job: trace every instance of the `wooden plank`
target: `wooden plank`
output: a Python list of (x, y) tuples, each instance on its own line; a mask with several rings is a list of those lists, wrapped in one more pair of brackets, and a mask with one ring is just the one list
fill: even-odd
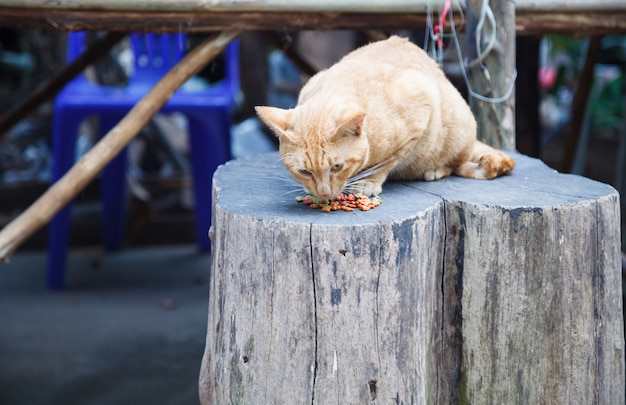
[[(123, 12), (113, 11), (42, 9), (33, 10), (26, 8), (0, 8), (0, 26), (55, 28), (66, 31), (85, 30), (173, 32), (182, 31), (195, 32), (219, 31), (224, 29), (251, 30), (285, 30), (294, 29), (298, 30), (309, 29), (327, 30), (336, 29), (394, 29), (402, 27), (424, 27), (427, 17), (423, 14), (391, 13), (380, 14), (370, 13), (347, 13), (329, 12), (325, 13), (315, 12), (310, 13), (288, 12), (165, 12), (128, 10)], [(462, 26), (462, 20), (459, 15), (458, 22)]]
[[(302, 12), (284, 11), (280, 12), (224, 11), (203, 10), (187, 11), (161, 9), (157, 10), (126, 9), (122, 10), (106, 10), (82, 8), (67, 8), (53, 7), (49, 4), (30, 7), (12, 6), (0, 3), (0, 25), (6, 27), (59, 29), (64, 31), (87, 30), (101, 31), (208, 32), (232, 29), (241, 30), (300, 30), (313, 29), (320, 30), (343, 29), (370, 30), (421, 30), (426, 24), (426, 14), (422, 12), (387, 12), (383, 13), (349, 12)], [(518, 35), (568, 34), (579, 36), (626, 33), (626, 7), (609, 10), (571, 10), (567, 12), (556, 12), (537, 10), (517, 10), (515, 27)], [(463, 30), (463, 17), (456, 12), (455, 23), (459, 30)]]
[[(284, 11), (293, 12), (371, 12), (375, 13), (384, 12), (424, 12), (429, 4), (442, 6), (445, 0), (425, 1), (385, 0), (343, 0), (339, 2), (331, 0), (274, 0), (230, 1), (177, 0), (149, 0), (130, 2), (123, 0), (64, 0), (54, 3), (54, 8), (65, 9), (135, 10), (190, 11), (198, 11), (202, 10), (224, 12), (280, 12)], [(45, 0), (0, 0), (0, 6), (27, 7), (37, 8), (50, 6), (50, 2)]]
[(598, 11), (586, 11), (582, 10), (578, 11), (562, 12), (526, 12), (522, 10), (516, 13), (516, 23), (515, 23), (517, 35), (534, 35), (563, 34), (572, 35), (579, 38), (582, 37), (603, 35), (610, 34), (622, 34), (626, 33), (626, 12), (622, 9), (604, 12)]
[[(332, 0), (267, 0), (233, 1), (216, 0), (208, 2), (204, 0), (139, 0), (131, 2), (124, 0), (65, 0), (53, 2), (46, 0), (0, 0), (0, 7), (54, 8), (59, 9), (125, 10), (164, 11), (173, 11), (258, 12), (371, 12), (375, 13), (388, 12), (423, 12), (430, 6), (441, 10), (445, 0), (343, 0), (339, 2)], [(621, 0), (598, 0), (594, 1), (582, 0), (544, 0), (540, 1), (532, 0), (516, 0), (515, 5), (516, 9), (520, 11), (566, 12), (571, 11), (600, 11), (626, 9), (626, 4)], [(452, 2), (456, 8), (460, 1), (456, 0)]]
[(554, 12), (558, 13), (576, 11), (596, 11), (617, 10), (626, 8), (626, 3), (622, 0), (543, 0), (539, 1), (535, 0), (515, 0), (515, 7), (517, 12), (529, 12), (533, 11), (550, 12)]

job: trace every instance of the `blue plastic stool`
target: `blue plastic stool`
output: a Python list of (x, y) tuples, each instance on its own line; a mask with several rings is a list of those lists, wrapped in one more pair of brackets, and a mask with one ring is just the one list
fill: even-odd
[[(79, 126), (86, 117), (98, 115), (100, 123), (100, 134), (104, 135), (118, 123), (123, 117), (184, 55), (186, 40), (185, 34), (132, 34), (130, 39), (135, 57), (134, 72), (126, 87), (111, 87), (90, 82), (82, 74), (69, 83), (55, 98), (54, 110), (51, 181), (56, 183), (75, 162), (75, 148)], [(238, 42), (234, 41), (225, 50), (225, 78), (199, 91), (186, 91), (184, 86), (175, 93), (160, 112), (180, 112), (188, 119), (189, 129), (197, 243), (202, 251), (211, 249), (208, 235), (211, 219), (211, 179), (216, 167), (230, 158), (230, 139), (231, 113), (239, 87), (239, 71)], [(127, 153), (125, 149), (103, 170), (101, 184), (103, 207), (103, 242), (107, 251), (122, 248), (125, 224)], [(70, 204), (53, 218), (49, 226), (47, 284), (49, 288), (58, 289), (63, 288), (70, 226)], [(73, 32), (68, 37), (68, 60), (74, 60), (85, 49), (85, 32)]]

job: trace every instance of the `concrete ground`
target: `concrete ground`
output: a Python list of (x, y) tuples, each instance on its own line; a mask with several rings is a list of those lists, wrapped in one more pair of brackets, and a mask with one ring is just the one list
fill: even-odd
[[(101, 250), (75, 249), (71, 251), (66, 277), (67, 287), (62, 291), (50, 291), (45, 288), (46, 255), (44, 251), (19, 253), (13, 256), (9, 264), (0, 264), (0, 405), (50, 405), (63, 404), (97, 405), (124, 404), (177, 405), (198, 404), (198, 377), (205, 344), (208, 302), (210, 255), (198, 253), (194, 244), (164, 247), (155, 244), (145, 248), (134, 247), (112, 254), (104, 254)], [(274, 150), (255, 120), (248, 120), (233, 129), (233, 154), (238, 157)], [(94, 237), (97, 241), (100, 230), (91, 216), (79, 215), (83, 220), (73, 221), (73, 232), (89, 244)], [(150, 228), (160, 240), (180, 240), (180, 233), (161, 222), (161, 226)], [(179, 224), (188, 227), (193, 238), (193, 222)], [(76, 229), (76, 223), (85, 223), (89, 226)]]
[(197, 381), (206, 335), (210, 256), (197, 253), (194, 246), (135, 248), (112, 254), (105, 254), (97, 250), (72, 251), (68, 265), (67, 288), (63, 291), (50, 291), (45, 288), (45, 254), (41, 252), (15, 254), (9, 264), (0, 264), (0, 404), (8, 405), (17, 404), (198, 404)]

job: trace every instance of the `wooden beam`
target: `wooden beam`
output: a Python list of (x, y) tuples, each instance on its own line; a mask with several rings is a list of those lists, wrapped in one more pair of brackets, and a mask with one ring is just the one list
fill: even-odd
[[(106, 11), (118, 11), (139, 10), (143, 11), (202, 12), (295, 12), (299, 13), (332, 12), (405, 13), (425, 12), (429, 6), (440, 10), (443, 6), (446, 0), (343, 0), (339, 2), (335, 0), (259, 0), (237, 1), (214, 0), (209, 2), (205, 0), (137, 0), (130, 2), (126, 0), (67, 0), (50, 2), (50, 0), (0, 0), (0, 7), (20, 7), (36, 9), (47, 7), (63, 10), (69, 10), (88, 9)], [(623, 0), (541, 0), (515, 0), (515, 8), (519, 11), (559, 12), (567, 11), (606, 11), (626, 8)], [(453, 0), (454, 7), (458, 7), (460, 0)]]
[[(105, 11), (114, 10), (174, 11), (178, 12), (183, 11), (240, 12), (296, 12), (300, 13), (319, 12), (367, 12), (371, 13), (392, 12), (424, 12), (429, 5), (443, 6), (444, 0), (429, 1), (425, 0), (410, 1), (402, 0), (344, 0), (340, 1), (332, 0), (270, 0), (226, 1), (186, 0), (136, 0), (132, 2), (125, 0), (73, 0), (55, 1), (52, 6), (49, 0), (0, 0), (0, 6), (5, 6), (35, 8), (50, 6), (59, 9), (97, 9)], [(457, 4), (459, 0), (454, 0)]]
[[(8, 26), (28, 28), (53, 28), (65, 31), (86, 30), (166, 32), (171, 31), (201, 32), (216, 31), (230, 28), (243, 31), (294, 30), (369, 29), (397, 29), (411, 27), (423, 27), (426, 23), (426, 14), (388, 13), (383, 14), (367, 13), (348, 13), (332, 12), (324, 13), (314, 12), (310, 13), (280, 12), (166, 12), (129, 10), (124, 12), (95, 10), (75, 10), (12, 8), (0, 8), (0, 26)], [(462, 25), (462, 20), (460, 15), (457, 22)]]
[(515, 3), (516, 12), (530, 12), (534, 11), (560, 13), (562, 12), (581, 11), (608, 11), (622, 9), (626, 9), (626, 3), (622, 0), (543, 0), (539, 1), (535, 0), (516, 0)]
[(517, 35), (538, 35), (557, 34), (572, 35), (579, 38), (582, 37), (612, 34), (626, 34), (626, 10), (621, 9), (612, 11), (588, 11), (582, 10), (575, 12), (536, 12), (521, 11), (516, 14), (515, 24)]
[(28, 237), (45, 224), (63, 207), (81, 191), (135, 136), (140, 130), (161, 108), (178, 88), (223, 50), (239, 33), (235, 31), (228, 31), (206, 40), (191, 51), (159, 81), (141, 101), (110, 131), (71, 168), (68, 172), (25, 211), (0, 231), (0, 262), (5, 261)]
[[(64, 31), (89, 30), (115, 31), (186, 32), (208, 32), (234, 29), (242, 31), (253, 30), (320, 30), (343, 29), (368, 30), (420, 30), (427, 24), (426, 14), (420, 11), (406, 12), (323, 12), (266, 11), (262, 12), (242, 11), (215, 11), (200, 9), (194, 11), (155, 9), (146, 10), (136, 9), (110, 10), (79, 8), (64, 8), (48, 6), (32, 7), (7, 6), (0, 0), (0, 26), (8, 27), (57, 29)], [(569, 34), (583, 36), (607, 34), (626, 34), (626, 3), (620, 8), (607, 10), (592, 8), (588, 10), (546, 11), (539, 9), (516, 9), (515, 29), (519, 35)], [(462, 30), (464, 19), (459, 13), (455, 13), (455, 25)]]

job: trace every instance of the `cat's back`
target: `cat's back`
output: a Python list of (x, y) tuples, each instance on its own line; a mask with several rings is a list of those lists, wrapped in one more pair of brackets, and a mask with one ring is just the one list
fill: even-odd
[(357, 89), (361, 94), (368, 90), (374, 92), (383, 90), (386, 85), (396, 80), (401, 73), (408, 70), (414, 71), (436, 80), (443, 78), (443, 73), (437, 64), (420, 48), (405, 38), (393, 36), (388, 39), (368, 44), (348, 54), (330, 68), (315, 75), (304, 87), (300, 95), (300, 103), (304, 102), (313, 95), (321, 93), (336, 93), (344, 89), (349, 92)]
[(406, 38), (396, 36), (392, 36), (385, 40), (371, 43), (356, 50), (347, 55), (340, 61), (338, 65), (361, 66), (361, 69), (365, 69), (379, 65), (389, 64), (401, 68), (414, 68), (423, 71), (440, 71), (438, 65), (420, 48)]

